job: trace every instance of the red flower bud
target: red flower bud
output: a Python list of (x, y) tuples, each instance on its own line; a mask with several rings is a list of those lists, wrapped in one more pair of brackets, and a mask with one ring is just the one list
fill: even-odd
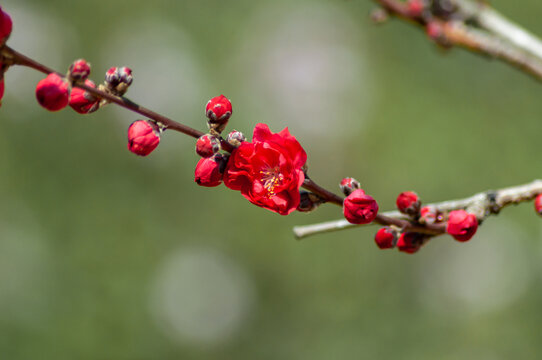
[(68, 105), (70, 93), (69, 83), (65, 79), (54, 73), (51, 73), (44, 79), (39, 82), (36, 87), (36, 97), (40, 105), (50, 111), (57, 111), (62, 109)]
[(406, 232), (401, 234), (397, 242), (397, 246), (399, 251), (411, 254), (416, 253), (421, 247), (423, 245), (426, 238), (423, 234), (411, 232)]
[(200, 156), (204, 158), (210, 157), (220, 150), (220, 140), (216, 137), (209, 134), (206, 134), (197, 139), (196, 146), (196, 153)]
[(377, 246), (381, 249), (389, 249), (395, 247), (397, 240), (397, 232), (389, 227), (385, 227), (380, 229), (379, 229), (375, 236), (375, 242)]
[(458, 241), (464, 242), (469, 240), (473, 237), (477, 230), (478, 226), (478, 221), (475, 215), (467, 212), (464, 210), (456, 210), (450, 212), (448, 216), (447, 233), (454, 237)]
[(223, 177), (223, 173), (227, 160), (222, 154), (216, 154), (211, 157), (200, 159), (196, 166), (195, 171), (195, 181), (198, 185), (208, 187), (214, 187), (220, 185), (222, 182)]
[(361, 189), (357, 189), (350, 194), (343, 202), (343, 213), (345, 217), (350, 223), (357, 224), (367, 224), (372, 222), (378, 214), (378, 203), (370, 196), (365, 194), (365, 192)]
[(81, 59), (74, 61), (71, 65), (69, 69), (70, 78), (75, 81), (82, 81), (87, 79), (90, 74), (91, 68), (90, 69), (90, 64), (85, 61), (87, 60)]
[(131, 124), (128, 130), (128, 149), (137, 155), (146, 156), (150, 154), (158, 145), (160, 141), (160, 129), (153, 121), (138, 120)]
[(120, 67), (118, 70), (119, 75), (120, 79), (121, 82), (129, 86), (133, 82), (133, 78), (132, 71), (130, 68), (126, 67)]
[(232, 104), (224, 95), (220, 95), (220, 96), (212, 98), (207, 104), (205, 109), (206, 115), (212, 123), (218, 123), (222, 124), (227, 122), (230, 117), (232, 113)]
[(242, 142), (246, 141), (244, 134), (239, 131), (235, 130), (234, 130), (230, 132), (227, 137), (227, 142), (233, 146), (238, 147)]
[[(69, 104), (75, 111), (81, 114), (86, 114), (91, 113), (95, 111), (99, 108), (99, 99), (93, 95), (83, 89), (76, 87), (72, 88)], [(94, 88), (97, 86), (89, 79), (85, 80), (85, 85)]]
[[(534, 202), (535, 209), (538, 214), (542, 216), (542, 194), (539, 194), (536, 198)], [(0, 97), (1, 99), (1, 95)]]
[(411, 215), (415, 215), (419, 212), (420, 208), (420, 201), (418, 196), (415, 192), (407, 191), (403, 192), (397, 197), (396, 204), (400, 212)]
[(11, 17), (7, 13), (3, 11), (1, 7), (0, 8), (0, 44), (3, 44), (9, 37), (12, 31), (12, 21)]
[(417, 17), (421, 16), (425, 8), (425, 5), (424, 0), (408, 0), (407, 5), (408, 11), (411, 17)]
[(360, 189), (360, 182), (355, 179), (351, 177), (346, 177), (348, 178), (343, 178), (340, 183), (340, 187), (343, 193), (347, 196), (351, 194), (354, 190)]

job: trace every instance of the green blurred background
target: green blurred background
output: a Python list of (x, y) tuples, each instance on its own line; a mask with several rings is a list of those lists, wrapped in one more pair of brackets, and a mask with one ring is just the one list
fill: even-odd
[[(0, 113), (0, 359), (436, 359), (540, 359), (542, 324), (542, 223), (529, 204), (505, 210), (499, 217), (489, 219), (470, 243), (460, 244), (446, 236), (434, 240), (414, 256), (377, 249), (373, 242), (374, 226), (323, 235), (298, 242), (293, 239), (292, 226), (341, 218), (340, 208), (325, 206), (314, 213), (282, 217), (249, 204), (239, 193), (220, 188), (199, 188), (193, 181), (194, 139), (166, 132), (158, 149), (147, 158), (138, 158), (126, 150), (126, 128), (138, 116), (112, 106), (86, 117), (67, 109), (53, 114), (38, 107), (33, 88), (42, 75), (26, 69), (11, 69), (6, 75), (6, 93)], [(11, 0), (0, 3), (15, 19), (11, 46), (63, 72), (73, 60), (82, 57), (92, 62), (95, 81), (112, 65), (132, 67), (136, 78), (128, 97), (198, 129), (205, 129), (204, 107), (208, 99), (224, 92), (233, 102), (234, 113), (229, 126), (249, 134), (257, 122), (267, 122), (275, 132), (287, 126), (307, 150), (312, 178), (332, 189), (343, 176), (355, 176), (384, 209), (392, 209), (397, 193), (415, 189), (426, 202), (463, 197), (482, 190), (520, 184), (540, 178), (541, 84), (497, 61), (489, 61), (457, 49), (445, 53), (433, 47), (420, 30), (398, 21), (375, 27), (367, 17), (374, 4), (368, 0), (182, 1), (127, 1)], [(496, 0), (492, 4), (513, 19), (542, 36), (540, 0), (510, 1)]]

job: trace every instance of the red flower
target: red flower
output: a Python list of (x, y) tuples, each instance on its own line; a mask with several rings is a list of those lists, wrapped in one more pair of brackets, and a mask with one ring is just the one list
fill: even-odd
[(478, 221), (475, 215), (467, 212), (464, 210), (454, 210), (456, 211), (451, 211), (448, 217), (447, 233), (454, 237), (458, 241), (464, 242), (469, 240), (473, 237), (477, 230), (478, 226)]
[(254, 130), (253, 142), (244, 142), (233, 151), (227, 165), (224, 176), (224, 183), (228, 188), (241, 191), (242, 195), (254, 204), (283, 215), (289, 214), (295, 210), (299, 204), (300, 200), (299, 190), (305, 178), (302, 168), (307, 160), (306, 153), (295, 137), (290, 134), (287, 128), (278, 133), (272, 133), (266, 124), (257, 124)]
[[(542, 216), (542, 194), (539, 194), (535, 199), (535, 203), (534, 201), (535, 206), (535, 210), (538, 214)], [(0, 98), (1, 100), (1, 95)]]
[(417, 252), (421, 247), (424, 243), (426, 239), (424, 235), (422, 234), (410, 232), (406, 232), (401, 234), (397, 242), (397, 246), (400, 252), (404, 252), (409, 254), (413, 254)]
[(420, 209), (420, 201), (418, 196), (415, 192), (409, 191), (400, 193), (396, 200), (396, 205), (400, 212), (407, 214), (414, 215), (418, 213)]
[(69, 84), (66, 80), (55, 73), (51, 73), (46, 78), (39, 81), (36, 87), (36, 97), (40, 105), (50, 111), (58, 111), (66, 107), (69, 102), (70, 92), (70, 88)]
[[(98, 110), (99, 106), (99, 99), (95, 97), (91, 94), (85, 90), (77, 87), (74, 87), (71, 92), (69, 103), (69, 106), (77, 112), (81, 114), (88, 114)], [(97, 86), (89, 79), (85, 80), (85, 85), (94, 88)]]
[(211, 157), (200, 159), (196, 166), (195, 171), (195, 181), (198, 185), (206, 187), (214, 187), (220, 185), (222, 182), (224, 168), (226, 159), (220, 154), (216, 154)]

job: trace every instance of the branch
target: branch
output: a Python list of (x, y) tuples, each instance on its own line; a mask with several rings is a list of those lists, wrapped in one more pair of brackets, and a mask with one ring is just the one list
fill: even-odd
[[(475, 214), (480, 222), (484, 221), (489, 215), (497, 214), (505, 207), (510, 205), (533, 200), (537, 195), (542, 194), (542, 180), (536, 180), (528, 184), (506, 188), (494, 191), (485, 191), (464, 199), (454, 200), (430, 204), (425, 206), (432, 206), (442, 212), (446, 213), (455, 210), (463, 209)], [(296, 226), (293, 230), (296, 238), (301, 239), (312, 235), (363, 226), (359, 225), (351, 224), (344, 219), (305, 226)], [(408, 216), (396, 211), (390, 211), (379, 215), (389, 218), (407, 222), (412, 225), (411, 220)], [(404, 230), (420, 232), (428, 233), (412, 227)], [(389, 225), (375, 221), (373, 224)], [(433, 226), (437, 225), (442, 227), (442, 224), (433, 224)], [(443, 228), (441, 233), (445, 232)]]
[[(440, 33), (432, 35), (437, 43), (446, 47), (458, 46), (481, 55), (499, 59), (533, 76), (537, 80), (542, 81), (542, 41), (535, 36), (511, 21), (483, 2), (474, 2), (470, 0), (457, 0), (453, 2), (455, 8), (445, 15), (429, 7), (423, 12), (412, 12), (406, 3), (398, 0), (374, 0), (391, 14), (408, 21), (425, 27), (430, 25), (438, 29)], [(443, 0), (434, 0), (433, 4), (438, 3)]]

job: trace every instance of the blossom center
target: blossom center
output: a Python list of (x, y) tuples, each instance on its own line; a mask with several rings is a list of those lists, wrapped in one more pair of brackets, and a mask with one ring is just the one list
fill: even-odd
[(260, 181), (267, 192), (267, 197), (270, 198), (276, 195), (275, 188), (281, 184), (284, 178), (283, 174), (280, 173), (280, 169), (277, 167), (272, 168), (268, 168), (264, 170), (260, 170)]

